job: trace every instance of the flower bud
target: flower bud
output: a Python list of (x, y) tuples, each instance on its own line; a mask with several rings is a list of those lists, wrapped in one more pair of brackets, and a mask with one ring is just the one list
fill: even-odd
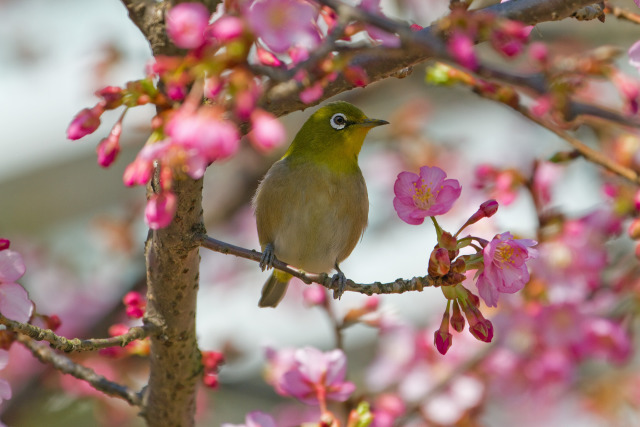
[(102, 98), (104, 102), (104, 108), (108, 110), (114, 109), (122, 105), (123, 99), (123, 89), (119, 87), (111, 86), (107, 86), (95, 92), (95, 95)]
[(243, 33), (243, 21), (238, 17), (229, 15), (225, 15), (216, 20), (209, 28), (209, 34), (223, 43), (239, 38)]
[(181, 48), (188, 49), (192, 49), (197, 48), (205, 42), (204, 33), (209, 21), (209, 13), (207, 9), (202, 3), (180, 3), (170, 9), (166, 15), (166, 30), (168, 35), (175, 45)]
[(453, 338), (449, 331), (449, 303), (443, 315), (440, 327), (434, 334), (434, 344), (439, 352), (444, 356), (450, 347), (451, 347)]
[(100, 116), (103, 111), (103, 106), (96, 105), (94, 108), (90, 109), (86, 108), (80, 111), (74, 118), (67, 129), (67, 137), (72, 140), (77, 140), (94, 132), (100, 125)]
[(430, 256), (428, 270), (429, 275), (433, 277), (438, 277), (446, 275), (450, 269), (450, 264), (449, 251), (444, 248), (440, 247), (433, 250)]
[(156, 230), (168, 226), (171, 222), (174, 216), (177, 206), (177, 198), (175, 194), (169, 191), (165, 191), (161, 193), (152, 195), (148, 201), (145, 210), (145, 216), (147, 223), (151, 229)]
[(493, 326), (491, 322), (487, 319), (482, 319), (474, 324), (469, 326), (469, 330), (474, 337), (479, 340), (487, 343), (492, 341), (493, 335)]
[(434, 344), (440, 354), (445, 355), (450, 347), (452, 346), (452, 338), (453, 340), (452, 334), (448, 331), (437, 330), (434, 334)]
[(4, 250), (9, 249), (10, 245), (10, 240), (2, 238), (0, 238), (0, 251)]
[(465, 320), (461, 312), (458, 302), (454, 300), (453, 303), (453, 310), (450, 321), (452, 328), (458, 332), (463, 332), (465, 325)]
[(473, 40), (467, 34), (460, 32), (455, 32), (449, 39), (447, 48), (448, 48), (449, 53), (454, 60), (464, 67), (474, 71), (478, 66), (478, 61), (474, 49)]

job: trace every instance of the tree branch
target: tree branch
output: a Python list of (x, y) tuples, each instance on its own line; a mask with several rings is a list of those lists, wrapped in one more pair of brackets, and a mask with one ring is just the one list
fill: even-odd
[(60, 372), (71, 375), (76, 378), (85, 381), (97, 390), (111, 396), (123, 399), (133, 406), (141, 406), (142, 402), (140, 394), (123, 385), (108, 380), (91, 369), (71, 361), (68, 357), (57, 353), (52, 349), (37, 343), (30, 338), (22, 334), (18, 334), (16, 340), (29, 349), (34, 356), (42, 362), (50, 365)]
[(636, 24), (640, 24), (640, 14), (632, 12), (626, 9), (611, 5), (607, 2), (605, 5), (605, 13), (610, 14), (614, 16), (619, 19), (628, 20), (626, 21), (632, 22)]
[[(398, 279), (393, 282), (386, 283), (376, 282), (368, 284), (361, 284), (348, 280), (344, 290), (368, 295), (379, 294), (397, 294), (412, 291), (422, 291), (424, 287), (434, 287), (446, 285), (453, 285), (459, 283), (465, 279), (464, 275), (456, 273), (452, 273), (436, 278), (429, 276), (415, 277), (411, 279)], [(198, 238), (201, 246), (214, 251), (239, 257), (254, 261), (260, 262), (262, 256), (261, 252), (240, 247), (203, 235)], [(332, 277), (325, 273), (318, 274), (306, 273), (276, 259), (273, 263), (274, 268), (288, 273), (308, 284), (317, 283), (334, 292), (334, 298), (336, 298), (338, 289), (338, 283), (334, 281)]]
[(602, 153), (588, 146), (559, 127), (549, 122), (537, 117), (532, 114), (525, 107), (518, 106), (513, 108), (527, 118), (552, 132), (569, 143), (577, 151), (586, 159), (605, 168), (606, 169), (624, 178), (637, 185), (640, 185), (640, 176), (637, 172), (614, 161)]
[[(403, 43), (402, 49), (385, 49), (381, 47), (373, 47), (355, 55), (350, 63), (362, 67), (367, 73), (369, 82), (373, 83), (394, 76), (402, 75), (402, 71), (429, 59), (451, 60), (443, 43), (435, 34), (437, 27), (431, 26), (413, 33), (407, 24), (397, 22), (347, 5), (337, 0), (320, 0), (320, 3), (327, 5), (350, 17), (399, 35)], [(570, 16), (577, 10), (593, 3), (593, 0), (519, 0), (494, 5), (477, 11), (475, 13), (492, 13), (502, 17), (521, 21), (527, 24), (534, 25), (542, 22), (559, 20)], [(310, 104), (303, 103), (298, 96), (303, 87), (299, 82), (292, 80), (275, 85), (267, 92), (261, 101), (262, 107), (279, 116), (316, 105), (338, 94), (356, 88), (353, 84), (346, 80), (343, 75), (339, 76), (325, 87), (322, 97)], [(529, 77), (527, 83), (537, 83), (532, 89), (538, 92), (547, 88), (542, 76)]]
[(49, 342), (52, 348), (66, 352), (74, 352), (93, 351), (104, 348), (119, 346), (123, 347), (135, 340), (146, 338), (153, 331), (154, 327), (149, 324), (139, 327), (133, 327), (125, 334), (109, 338), (97, 339), (86, 339), (82, 340), (78, 338), (70, 339), (58, 335), (49, 329), (43, 329), (33, 325), (19, 322), (6, 318), (0, 314), (0, 324), (7, 326), (9, 330), (23, 334), (37, 341), (44, 341)]

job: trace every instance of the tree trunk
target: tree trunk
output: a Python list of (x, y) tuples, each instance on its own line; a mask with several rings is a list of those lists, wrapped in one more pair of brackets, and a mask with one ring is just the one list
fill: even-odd
[(175, 180), (173, 189), (178, 199), (178, 208), (174, 219), (168, 227), (150, 232), (146, 244), (146, 257), (148, 289), (145, 322), (150, 322), (160, 327), (161, 332), (151, 337), (150, 360), (150, 378), (145, 392), (143, 416), (149, 426), (157, 427), (168, 426), (188, 427), (194, 425), (196, 387), (202, 371), (201, 357), (197, 344), (195, 328), (196, 301), (199, 279), (199, 247), (192, 237), (203, 231), (202, 214), (202, 180)]

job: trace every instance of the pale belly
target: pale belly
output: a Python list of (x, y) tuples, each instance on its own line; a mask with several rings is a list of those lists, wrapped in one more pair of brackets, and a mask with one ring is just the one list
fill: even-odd
[(276, 166), (267, 176), (256, 196), (256, 213), (260, 243), (263, 248), (269, 243), (273, 244), (276, 257), (280, 260), (305, 271), (315, 273), (329, 272), (350, 254), (360, 239), (367, 224), (368, 210), (368, 201), (366, 187), (361, 174), (339, 176), (320, 170), (292, 171), (288, 168)]

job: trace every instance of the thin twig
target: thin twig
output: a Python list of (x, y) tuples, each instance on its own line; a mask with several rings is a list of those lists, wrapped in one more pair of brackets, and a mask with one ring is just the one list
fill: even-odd
[(146, 325), (139, 327), (133, 327), (125, 334), (109, 338), (97, 339), (69, 339), (58, 335), (49, 329), (43, 329), (33, 325), (19, 322), (6, 318), (0, 314), (0, 324), (5, 325), (9, 330), (23, 334), (37, 341), (45, 341), (49, 343), (52, 348), (67, 352), (72, 352), (93, 351), (104, 348), (120, 346), (123, 347), (135, 340), (142, 339), (150, 335), (152, 329), (152, 325)]
[(95, 389), (111, 396), (123, 399), (133, 406), (142, 406), (142, 399), (140, 393), (134, 391), (124, 385), (113, 382), (98, 374), (93, 370), (87, 367), (74, 362), (64, 355), (57, 353), (49, 347), (40, 344), (25, 335), (18, 334), (16, 340), (30, 350), (32, 354), (42, 362), (50, 365), (60, 372), (71, 375), (76, 378), (85, 381)]
[(638, 185), (640, 184), (640, 175), (635, 171), (620, 164), (609, 158), (602, 153), (588, 146), (562, 129), (555, 125), (534, 115), (527, 109), (520, 105), (516, 107), (511, 107), (530, 120), (549, 130), (569, 143), (573, 147), (586, 159), (605, 168), (606, 169)]
[(626, 9), (611, 5), (607, 2), (605, 5), (605, 14), (611, 14), (617, 18), (625, 20), (632, 22), (636, 24), (640, 24), (640, 14), (632, 12)]
[[(393, 282), (386, 283), (376, 282), (368, 284), (359, 284), (348, 279), (344, 290), (368, 295), (400, 293), (411, 291), (422, 291), (424, 287), (433, 287), (457, 284), (464, 280), (465, 276), (457, 273), (451, 273), (447, 275), (436, 278), (429, 276), (415, 277), (411, 279), (398, 279)], [(230, 244), (207, 236), (200, 236), (199, 241), (201, 246), (214, 251), (239, 257), (258, 262), (262, 261), (262, 253)], [(338, 281), (334, 281), (332, 277), (325, 273), (318, 274), (306, 273), (276, 259), (273, 263), (273, 268), (286, 272), (298, 278), (307, 284), (316, 283), (334, 291), (334, 299), (339, 287)]]

